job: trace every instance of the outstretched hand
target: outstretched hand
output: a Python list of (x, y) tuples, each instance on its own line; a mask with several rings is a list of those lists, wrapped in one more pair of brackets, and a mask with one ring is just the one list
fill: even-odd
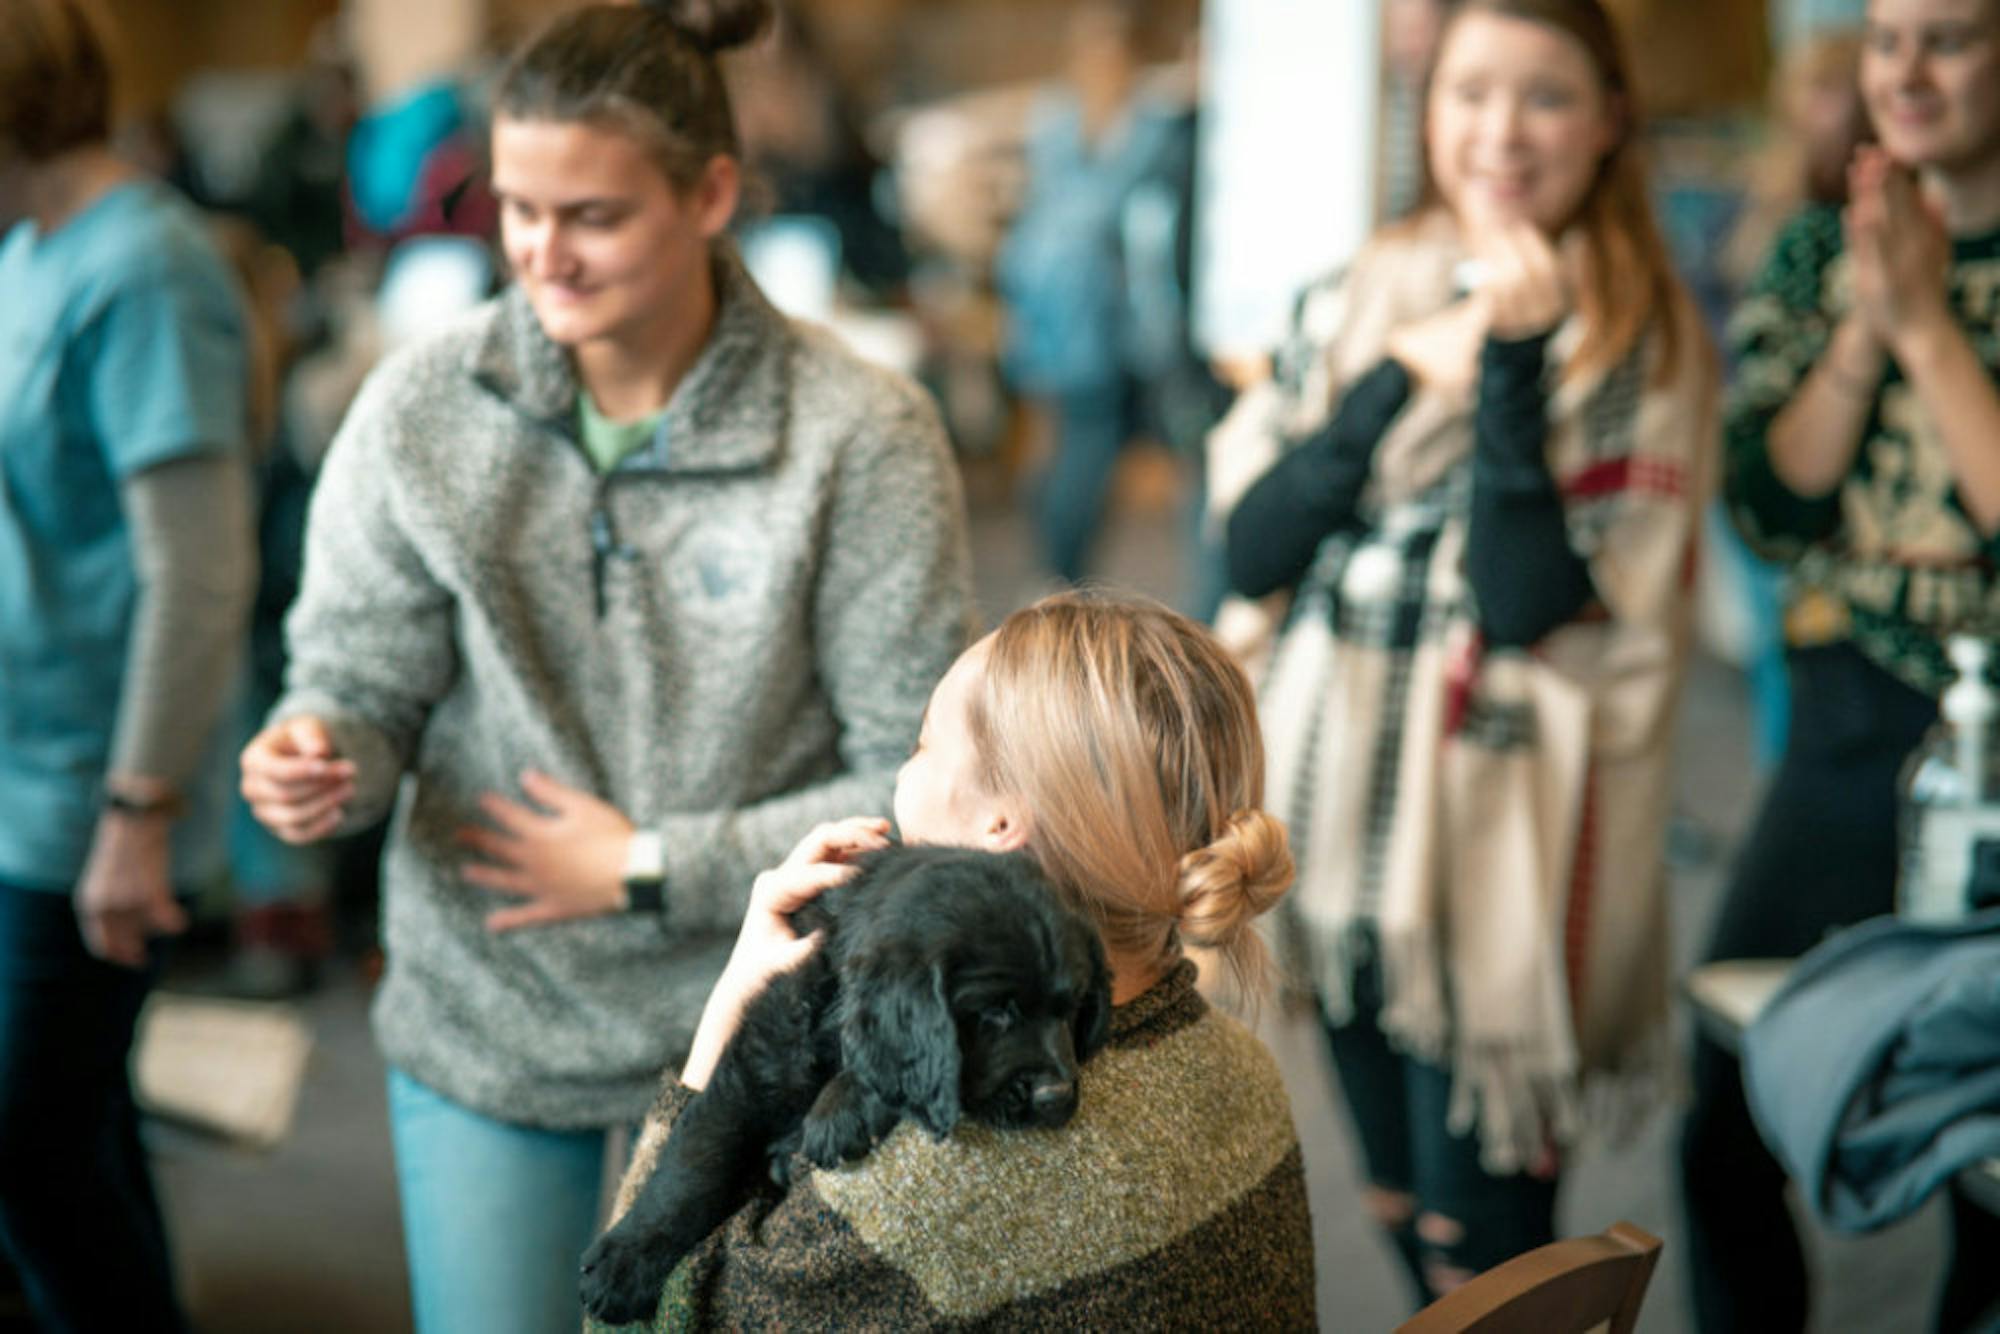
[(320, 718), (304, 715), (287, 718), (263, 728), (240, 753), (241, 793), (255, 817), (280, 839), (291, 844), (308, 844), (336, 832), (356, 789), (357, 770), (354, 762), (339, 755), (329, 726)]
[(485, 921), (490, 930), (503, 931), (620, 911), (624, 903), (623, 873), (634, 830), (631, 822), (615, 808), (590, 793), (566, 785), (533, 769), (521, 774), (521, 787), (533, 806), (490, 792), (481, 795), (478, 806), (490, 825), (464, 825), (455, 833), (456, 841), (478, 859), (462, 864), (461, 875), (470, 884), (521, 901), (491, 913)]

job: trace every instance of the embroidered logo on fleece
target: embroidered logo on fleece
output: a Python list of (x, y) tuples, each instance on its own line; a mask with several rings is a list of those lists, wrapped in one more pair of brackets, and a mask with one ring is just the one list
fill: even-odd
[(760, 604), (768, 595), (771, 581), (770, 558), (755, 532), (746, 530), (740, 523), (715, 521), (697, 525), (684, 534), (667, 558), (667, 574), (677, 605), (694, 613), (733, 618)]

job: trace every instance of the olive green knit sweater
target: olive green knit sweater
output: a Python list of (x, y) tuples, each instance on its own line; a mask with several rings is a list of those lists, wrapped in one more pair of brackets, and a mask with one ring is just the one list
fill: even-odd
[[(1311, 1329), (1315, 1327), (1313, 1249), (1299, 1146), (1279, 1072), (1267, 1050), (1237, 1022), (1211, 1009), (1194, 988), (1194, 969), (1185, 963), (1147, 993), (1115, 1011), (1111, 1042), (1083, 1071), (1079, 1113), (1061, 1130), (997, 1130), (965, 1123), (942, 1143), (905, 1123), (864, 1162), (834, 1172), (800, 1170), (789, 1193), (753, 1199), (683, 1263), (669, 1280), (652, 1328), (919, 1329)], [(621, 1211), (652, 1166), (666, 1131), (692, 1094), (671, 1079), (646, 1127), (620, 1199)]]

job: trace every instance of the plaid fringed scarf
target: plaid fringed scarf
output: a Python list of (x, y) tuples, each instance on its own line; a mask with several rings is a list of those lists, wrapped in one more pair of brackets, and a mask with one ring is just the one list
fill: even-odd
[[(1695, 539), (1716, 441), (1713, 375), (1700, 340), (1689, 334), (1675, 376), (1659, 383), (1650, 337), (1606, 373), (1566, 375), (1551, 393), (1548, 453), (1575, 549), (1588, 560), (1599, 603), (1528, 651), (1485, 648), (1461, 569), (1471, 490), (1472, 400), (1418, 387), (1379, 446), (1362, 506), (1367, 530), (1329, 536), (1296, 594), (1260, 690), (1269, 759), (1269, 806), (1289, 821), (1300, 877), (1284, 911), (1285, 947), (1336, 1019), (1348, 1014), (1360, 942), (1379, 953), (1385, 997), (1379, 1023), (1394, 1042), (1453, 1071), (1452, 1126), (1462, 1133), (1476, 1123), (1489, 1171), (1522, 1170), (1580, 1133), (1588, 1076), (1642, 1076), (1604, 1087), (1639, 1092), (1663, 1060), (1668, 973), (1663, 844), (1670, 803), (1671, 722), (1687, 646)], [(1342, 387), (1380, 361), (1390, 328), (1449, 303), (1455, 246), (1421, 228), (1372, 243), (1342, 279), (1309, 295), (1299, 314), (1302, 340), (1271, 390), (1245, 406), (1274, 438), (1295, 438), (1329, 414)], [(1551, 342), (1550, 365), (1564, 366), (1579, 333), (1567, 327)]]

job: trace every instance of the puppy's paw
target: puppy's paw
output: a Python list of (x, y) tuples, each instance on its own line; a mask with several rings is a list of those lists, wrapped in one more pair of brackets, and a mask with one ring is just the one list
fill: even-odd
[(803, 1139), (803, 1128), (799, 1127), (771, 1142), (766, 1151), (769, 1178), (780, 1190), (789, 1188), (792, 1176), (791, 1163), (792, 1156), (801, 1151)]
[(651, 1319), (659, 1305), (664, 1284), (679, 1257), (651, 1236), (626, 1234), (615, 1228), (598, 1239), (586, 1253), (582, 1261), (580, 1294), (583, 1306), (595, 1318), (609, 1324), (624, 1324)]
[(873, 1147), (873, 1138), (863, 1117), (853, 1112), (844, 1110), (832, 1115), (808, 1115), (802, 1128), (802, 1151), (809, 1161), (822, 1168), (832, 1168), (864, 1158)]

